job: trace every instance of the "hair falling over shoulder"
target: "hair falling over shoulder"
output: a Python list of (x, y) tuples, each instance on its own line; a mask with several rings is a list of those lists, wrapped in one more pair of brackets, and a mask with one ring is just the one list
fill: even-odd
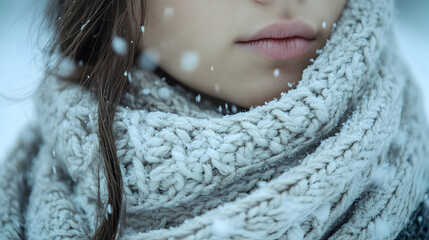
[[(97, 219), (98, 225), (93, 239), (115, 239), (120, 235), (120, 225), (124, 225), (125, 217), (125, 206), (123, 196), (123, 181), (116, 151), (115, 141), (112, 131), (113, 118), (117, 107), (128, 86), (127, 73), (131, 70), (138, 55), (138, 47), (141, 40), (141, 27), (144, 23), (145, 15), (145, 1), (132, 0), (128, 1), (118, 0), (49, 0), (46, 11), (50, 26), (53, 28), (53, 37), (48, 49), (49, 54), (53, 55), (55, 51), (60, 51), (60, 59), (67, 58), (78, 64), (80, 67), (74, 76), (65, 79), (79, 84), (95, 92), (98, 102), (98, 124), (99, 130), (98, 135), (102, 160), (99, 165), (103, 167), (107, 185), (98, 187), (107, 187), (108, 197), (107, 204), (103, 206), (98, 195)], [(112, 47), (112, 41), (118, 37), (125, 40), (128, 46), (124, 54), (118, 54)]]

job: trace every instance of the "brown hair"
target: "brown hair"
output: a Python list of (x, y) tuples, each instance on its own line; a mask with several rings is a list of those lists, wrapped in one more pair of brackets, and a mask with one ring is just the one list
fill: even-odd
[[(130, 72), (139, 53), (138, 48), (141, 38), (141, 27), (144, 23), (146, 7), (145, 1), (137, 0), (126, 1), (122, 0), (50, 0), (46, 11), (49, 21), (53, 27), (53, 40), (49, 47), (49, 54), (53, 55), (56, 50), (60, 51), (61, 55), (60, 59), (67, 57), (81, 66), (74, 76), (70, 76), (66, 80), (74, 82), (94, 91), (97, 97), (98, 104), (98, 119), (100, 150), (102, 154), (105, 177), (107, 182), (108, 198), (106, 207), (101, 205), (100, 194), (98, 194), (97, 220), (99, 225), (92, 239), (114, 239), (121, 234), (119, 226), (124, 224), (125, 208), (123, 196), (123, 182), (112, 129), (113, 120), (116, 109), (128, 86), (128, 80), (125, 72)], [(125, 40), (128, 46), (126, 53), (122, 55), (115, 52), (112, 48), (112, 41), (116, 36)], [(105, 218), (106, 208), (111, 213), (109, 217)]]

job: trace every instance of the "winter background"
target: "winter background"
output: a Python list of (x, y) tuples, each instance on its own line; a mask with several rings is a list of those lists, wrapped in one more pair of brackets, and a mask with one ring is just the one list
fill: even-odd
[[(0, 0), (0, 122), (0, 163), (5, 160), (5, 155), (11, 148), (16, 140), (19, 130), (34, 116), (32, 102), (29, 97), (35, 90), (43, 72), (43, 59), (40, 51), (45, 36), (39, 34), (41, 14), (43, 7), (42, 1), (26, 0)], [(425, 99), (425, 111), (429, 120), (429, 63), (428, 59), (429, 51), (429, 18), (427, 14), (429, 10), (429, 0), (397, 0), (396, 21), (396, 33), (401, 52), (417, 79)]]

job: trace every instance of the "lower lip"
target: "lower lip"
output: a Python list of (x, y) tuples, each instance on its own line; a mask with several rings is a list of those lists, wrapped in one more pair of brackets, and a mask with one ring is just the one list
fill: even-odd
[(238, 45), (255, 51), (260, 54), (268, 58), (272, 59), (281, 60), (297, 58), (302, 56), (306, 54), (312, 47), (312, 41), (307, 39), (301, 38), (288, 38), (284, 39), (264, 39), (255, 41), (243, 42), (237, 42)]

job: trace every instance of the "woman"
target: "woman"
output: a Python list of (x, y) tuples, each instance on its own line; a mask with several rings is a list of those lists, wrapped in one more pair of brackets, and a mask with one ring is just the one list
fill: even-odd
[(428, 187), (428, 129), (417, 90), (392, 41), (393, 4), (391, 0), (279, 1), (246, 0), (238, 1), (201, 1), (189, 0), (178, 2), (156, 0), (140, 1), (79, 1), (52, 1), (49, 11), (54, 29), (53, 57), (57, 49), (61, 54), (59, 65), (49, 70), (35, 97), (38, 120), (26, 129), (0, 173), (2, 177), (0, 204), (2, 208), (0, 222), (2, 238), (182, 239), (392, 239), (425, 234), (424, 195)]

